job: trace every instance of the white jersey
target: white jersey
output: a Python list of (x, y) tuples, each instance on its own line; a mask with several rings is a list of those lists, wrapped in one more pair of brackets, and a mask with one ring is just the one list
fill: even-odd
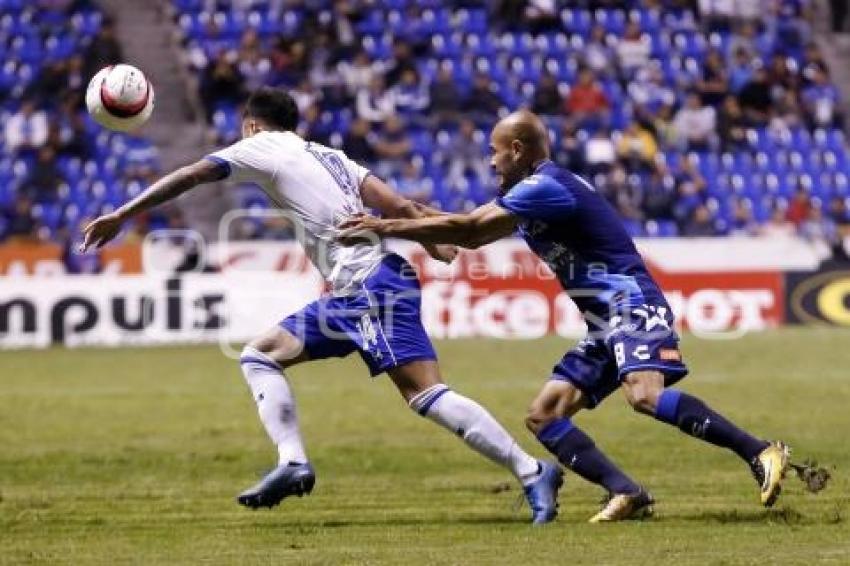
[(344, 153), (303, 139), (293, 132), (263, 131), (212, 154), (208, 158), (229, 169), (229, 180), (255, 182), (261, 187), (275, 206), (288, 215), (293, 224), (296, 236), (311, 260), (334, 291), (346, 291), (359, 285), (386, 254), (381, 245), (366, 243), (346, 247), (336, 241), (337, 225), (343, 220), (355, 214), (365, 212), (359, 188), (370, 171), (348, 158)]

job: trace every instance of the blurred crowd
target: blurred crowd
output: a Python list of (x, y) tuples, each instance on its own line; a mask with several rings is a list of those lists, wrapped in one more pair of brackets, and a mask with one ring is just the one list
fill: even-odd
[[(810, 7), (806, 0), (762, 1), (708, 1), (668, 0), (559, 2), (544, 0), (503, 0), (495, 2), (452, 1), (452, 14), (486, 12), (486, 34), (491, 37), (519, 32), (551, 37), (566, 30), (581, 38), (576, 49), (566, 48), (559, 65), (573, 67), (574, 81), (568, 81), (545, 60), (533, 82), (523, 81), (510, 52), (488, 68), (485, 49), (453, 53), (428, 23), (446, 2), (278, 2), (280, 10), (299, 9), (304, 17), (290, 34), (268, 36), (249, 25), (240, 30), (237, 44), (227, 40), (228, 22), (214, 18), (202, 19), (204, 30), (185, 36), (189, 63), (200, 75), (199, 93), (219, 142), (228, 143), (237, 136), (236, 123), (222, 118), (260, 84), (288, 87), (301, 109), (300, 135), (345, 150), (352, 158), (367, 163), (409, 197), (452, 209), (469, 208), (493, 197), (486, 143), (487, 132), (499, 115), (522, 104), (545, 116), (551, 130), (555, 160), (592, 180), (617, 208), (635, 234), (703, 236), (781, 231), (815, 237), (836, 237), (849, 226), (845, 194), (838, 192), (825, 201), (809, 189), (810, 180), (793, 178), (793, 186), (763, 207), (751, 196), (714, 199), (699, 156), (753, 151), (753, 130), (781, 139), (797, 131), (840, 131), (845, 125), (839, 97), (821, 50), (813, 40)], [(620, 35), (599, 16), (621, 9), (628, 11)], [(584, 33), (565, 25), (565, 5), (577, 27), (587, 25)], [(659, 57), (658, 39), (672, 43), (675, 49)], [(837, 172), (846, 176), (846, 156), (842, 147)], [(269, 2), (245, 2), (243, 9), (269, 6)], [(590, 12), (592, 21), (582, 24), (577, 17)], [(510, 69), (506, 76), (495, 71), (499, 63)], [(466, 63), (471, 70), (465, 77), (457, 71)], [(393, 15), (402, 18), (402, 25), (392, 27)], [(383, 12), (374, 29), (374, 11)], [(451, 22), (454, 30), (473, 31)], [(384, 40), (386, 50), (373, 45)]]
[[(384, 0), (172, 0), (174, 21), (184, 43), (185, 61), (198, 77), (198, 94), (217, 144), (237, 139), (239, 106), (252, 90), (265, 83), (289, 88), (301, 111), (300, 135), (346, 151), (411, 198), (449, 210), (464, 210), (492, 199), (495, 190), (488, 161), (487, 134), (499, 116), (524, 104), (543, 116), (549, 128), (555, 161), (591, 179), (617, 209), (633, 234), (654, 236), (792, 233), (837, 244), (848, 230), (848, 158), (840, 94), (813, 34), (809, 0), (493, 0)], [(4, 134), (0, 158), (0, 238), (70, 241), (84, 220), (135, 195), (159, 172), (156, 150), (143, 139), (100, 131), (82, 109), (87, 79), (103, 66), (123, 60), (113, 25), (90, 0), (13, 1), (0, 20), (5, 76), (0, 72), (0, 95)], [(144, 218), (136, 226), (139, 235), (155, 227), (182, 227), (185, 223), (178, 211), (170, 209)], [(836, 4), (832, 12), (835, 31), (844, 29), (846, 16)], [(254, 193), (242, 205), (259, 205)], [(260, 226), (252, 236), (269, 236)]]
[[(85, 91), (90, 77), (107, 65), (123, 62), (123, 53), (112, 22), (105, 18), (95, 3), (88, 0), (40, 0), (36, 2), (5, 2), (0, 20), (0, 42), (5, 70), (14, 80), (0, 83), (0, 110), (3, 136), (0, 145), (0, 242), (57, 242), (65, 248), (64, 256), (70, 272), (99, 270), (97, 259), (72, 253), (74, 243), (79, 242), (80, 228), (91, 217), (116, 206), (151, 182), (158, 172), (158, 156), (155, 148), (144, 139), (104, 131), (91, 120), (85, 109)], [(132, 228), (130, 238), (146, 233), (151, 221), (158, 226), (167, 224), (175, 210), (144, 218)]]

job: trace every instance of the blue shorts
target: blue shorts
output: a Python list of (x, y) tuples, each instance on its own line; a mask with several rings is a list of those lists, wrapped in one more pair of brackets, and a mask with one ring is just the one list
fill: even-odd
[(674, 384), (687, 375), (688, 370), (682, 359), (678, 344), (680, 339), (673, 328), (674, 319), (668, 307), (643, 306), (611, 319), (609, 328), (590, 334), (573, 349), (567, 352), (553, 370), (552, 379), (568, 381), (585, 394), (588, 402), (587, 408), (593, 408), (619, 387), (624, 377), (631, 372), (645, 370), (657, 370), (665, 376), (665, 387)]
[(281, 321), (280, 326), (303, 341), (309, 357), (314, 360), (332, 357), (344, 357), (358, 350), (373, 376), (416, 360), (437, 360), (435, 351), (421, 321), (421, 291), (416, 272), (408, 262), (398, 255), (389, 253), (366, 279), (358, 290), (346, 295), (323, 297)]

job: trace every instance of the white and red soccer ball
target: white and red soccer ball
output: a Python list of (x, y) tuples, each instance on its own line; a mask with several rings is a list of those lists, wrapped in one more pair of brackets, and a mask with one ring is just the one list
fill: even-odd
[(89, 113), (96, 122), (111, 130), (126, 132), (136, 129), (148, 120), (152, 113), (154, 105), (154, 91), (150, 82), (140, 70), (130, 65), (118, 64), (102, 68), (89, 82), (86, 94), (86, 103)]

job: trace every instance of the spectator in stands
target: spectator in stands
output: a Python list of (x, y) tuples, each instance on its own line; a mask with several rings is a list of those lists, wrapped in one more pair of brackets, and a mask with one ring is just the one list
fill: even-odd
[(590, 37), (581, 54), (583, 64), (590, 69), (598, 76), (612, 76), (611, 62), (616, 60), (616, 53), (608, 44), (604, 27), (596, 23), (591, 30)]
[(654, 166), (654, 161), (658, 148), (654, 138), (642, 125), (635, 121), (631, 121), (621, 136), (617, 146), (617, 152), (619, 157), (625, 164), (628, 171), (651, 171)]
[(693, 211), (681, 227), (680, 232), (683, 236), (690, 237), (706, 237), (719, 235), (716, 219), (714, 214), (708, 206), (704, 204), (699, 204)]
[(774, 114), (768, 127), (774, 135), (783, 135), (791, 129), (804, 126), (802, 112), (798, 99), (798, 95), (797, 91), (790, 90), (785, 92), (777, 101), (774, 106)]
[(637, 118), (644, 121), (650, 125), (653, 134), (659, 145), (665, 149), (674, 147), (677, 139), (677, 134), (674, 125), (674, 104), (663, 104), (653, 114), (642, 110), (637, 114)]
[(756, 25), (751, 22), (745, 22), (738, 26), (736, 32), (729, 35), (730, 39), (728, 45), (728, 53), (735, 53), (742, 49), (745, 52), (751, 57), (760, 52), (758, 37), (758, 31)]
[(478, 125), (490, 127), (499, 114), (504, 105), (504, 103), (496, 91), (496, 87), (487, 73), (479, 72), (474, 76), (473, 85), (465, 100), (463, 107), (469, 117)]
[(432, 83), (430, 87), (430, 105), (429, 112), (434, 122), (434, 126), (441, 126), (445, 124), (455, 122), (459, 117), (461, 106), (461, 95), (454, 80), (450, 67), (443, 65), (439, 68), (436, 78)]
[(62, 112), (49, 126), (48, 133), (47, 146), (53, 149), (60, 157), (74, 157), (85, 158), (89, 157), (89, 145), (87, 139), (86, 124), (81, 115), (75, 111), (67, 112), (64, 104)]
[(356, 99), (357, 116), (370, 122), (374, 125), (379, 125), (395, 114), (395, 102), (391, 93), (386, 90), (384, 81), (381, 75), (375, 75), (367, 88), (359, 90)]
[(20, 192), (15, 198), (14, 202), (9, 206), (0, 210), (0, 227), (5, 225), (5, 229), (0, 234), (0, 240), (7, 239), (14, 241), (26, 241), (35, 239), (37, 231), (39, 226), (32, 213), (33, 204), (30, 198)]
[(699, 93), (691, 92), (687, 94), (685, 104), (677, 113), (674, 119), (673, 125), (678, 141), (685, 150), (703, 152), (708, 151), (715, 145), (716, 114), (714, 108), (703, 105)]
[(264, 55), (260, 49), (247, 49), (240, 53), (238, 61), (238, 70), (243, 79), (243, 83), (246, 90), (252, 92), (269, 83), (272, 71), (272, 65), (270, 59)]
[(412, 144), (404, 123), (397, 115), (389, 115), (375, 141), (374, 147), (378, 157), (378, 174), (384, 178), (392, 177), (400, 171), (402, 163), (411, 157)]
[(417, 69), (406, 69), (402, 74), (398, 84), (391, 89), (391, 95), (394, 101), (397, 112), (404, 118), (407, 123), (421, 126), (426, 122), (424, 114), (430, 104), (429, 92), (427, 86), (422, 82)]
[(119, 42), (115, 35), (115, 30), (114, 23), (106, 18), (103, 22), (99, 30), (86, 51), (85, 58), (86, 69), (85, 70), (85, 76), (91, 77), (102, 68), (106, 66), (120, 63), (124, 61), (123, 51)]
[(639, 25), (632, 21), (627, 24), (623, 37), (617, 46), (617, 53), (618, 61), (621, 72), (626, 79), (630, 79), (636, 71), (644, 66), (648, 63), (651, 50), (651, 46), (650, 42), (643, 39)]
[(475, 123), (468, 119), (463, 119), (459, 125), (458, 131), (451, 142), (447, 180), (450, 185), (461, 186), (466, 173), (470, 171), (476, 175), (481, 183), (489, 182), (490, 170), (488, 161), (480, 139), (476, 139), (476, 132)]
[(799, 68), (799, 82), (800, 88), (805, 88), (811, 85), (815, 79), (816, 72), (822, 68), (829, 75), (828, 65), (823, 53), (816, 43), (811, 43), (805, 46), (803, 61)]
[(786, 56), (777, 52), (771, 59), (768, 71), (768, 81), (775, 89), (778, 88), (785, 92), (798, 90), (799, 86), (799, 78), (796, 74), (791, 72)]
[(682, 160), (680, 168), (674, 178), (676, 197), (673, 209), (673, 214), (679, 225), (679, 231), (682, 232), (686, 223), (690, 220), (698, 207), (705, 204), (706, 199), (705, 194), (707, 183), (699, 171), (694, 160), (687, 158)]
[(762, 127), (767, 125), (771, 116), (773, 108), (773, 103), (771, 89), (765, 69), (761, 67), (756, 69), (751, 80), (743, 87), (738, 95), (739, 104), (749, 125), (755, 127)]
[(253, 28), (249, 27), (242, 33), (238, 50), (240, 59), (249, 56), (253, 51), (262, 51), (262, 46), (258, 32)]
[(747, 199), (737, 198), (732, 200), (732, 215), (730, 227), (730, 234), (737, 235), (753, 236), (759, 233), (759, 227), (754, 217), (752, 203)]
[(560, 24), (557, 14), (557, 8), (555, 0), (527, 0), (524, 12), (524, 16), (527, 27), (533, 33), (537, 34), (542, 33), (558, 28)]
[(579, 73), (578, 80), (571, 90), (566, 102), (566, 112), (579, 126), (591, 128), (608, 125), (609, 119), (610, 102), (590, 69), (582, 69)]
[(349, 158), (357, 162), (367, 164), (371, 164), (375, 163), (377, 156), (375, 145), (374, 135), (371, 131), (371, 124), (366, 120), (358, 118), (352, 122), (350, 129), (344, 138), (342, 148)]
[(48, 134), (47, 116), (45, 111), (37, 109), (33, 101), (27, 99), (23, 101), (19, 110), (9, 118), (4, 127), (5, 143), (7, 149), (12, 153), (27, 153), (32, 154), (46, 143)]
[(407, 160), (403, 165), (400, 172), (391, 178), (390, 183), (393, 188), (407, 199), (424, 204), (429, 204), (431, 200), (433, 192), (433, 184), (431, 180), (423, 177), (420, 162), (413, 160)]
[(759, 228), (759, 233), (764, 236), (777, 238), (794, 236), (796, 232), (795, 225), (786, 219), (786, 211), (781, 207), (777, 206), (773, 208), (769, 221)]
[(673, 210), (676, 194), (675, 181), (672, 176), (668, 173), (664, 167), (659, 167), (647, 181), (643, 181), (643, 195), (641, 205), (643, 216), (648, 219), (663, 220), (672, 220), (674, 217)]
[[(290, 86), (298, 84), (308, 73), (308, 60), (305, 43), (301, 39), (281, 36), (276, 42), (268, 57), (270, 68), (269, 75), (274, 77), (270, 82), (281, 85)], [(262, 52), (256, 49), (243, 50), (244, 58), (253, 58), (255, 52)]]
[(321, 111), (318, 104), (314, 103), (308, 107), (300, 114), (301, 120), (297, 130), (299, 135), (306, 140), (313, 141), (327, 146), (331, 145), (330, 138), (332, 133), (327, 125), (322, 123), (321, 118)]
[(25, 195), (34, 202), (47, 202), (56, 200), (59, 186), (64, 180), (60, 174), (56, 164), (56, 152), (52, 147), (45, 145), (39, 149), (36, 162), (28, 176), (24, 180), (19, 188), (19, 192)]
[(335, 107), (340, 107), (344, 105), (344, 88), (336, 66), (341, 50), (340, 46), (327, 31), (319, 31), (309, 47), (307, 59), (307, 71), (306, 75), (311, 84), (322, 93), (327, 102)]
[(609, 131), (605, 128), (599, 128), (594, 133), (591, 138), (587, 140), (584, 146), (584, 151), (583, 162), (585, 166), (587, 174), (592, 176), (602, 173), (608, 173), (616, 162), (617, 158), (617, 152)]
[(835, 196), (830, 200), (827, 218), (834, 224), (836, 232), (833, 247), (833, 259), (839, 260), (845, 262), (850, 261), (850, 251), (845, 244), (850, 233), (850, 210), (848, 210), (848, 203), (846, 198)]
[(392, 56), (385, 65), (384, 76), (386, 83), (390, 88), (394, 86), (399, 82), (406, 71), (412, 71), (417, 72), (416, 59), (409, 44), (401, 38), (396, 38), (393, 43), (392, 52)]
[(432, 33), (430, 24), (422, 17), (422, 7), (415, 2), (409, 2), (405, 10), (404, 17), (404, 25), (402, 29), (398, 30), (398, 36), (408, 43), (414, 53), (419, 56), (427, 54)]
[(341, 61), (338, 66), (339, 73), (350, 97), (356, 97), (358, 92), (369, 87), (375, 77), (381, 76), (381, 65), (372, 62), (368, 54), (365, 50), (361, 49), (356, 53), (351, 61)]
[(699, 15), (705, 27), (709, 31), (728, 31), (731, 27), (732, 22), (735, 15), (735, 0), (698, 0)]
[(652, 64), (638, 71), (633, 80), (628, 83), (627, 90), (629, 97), (636, 107), (635, 113), (645, 113), (649, 119), (657, 109), (665, 105), (676, 104), (676, 92), (666, 84), (663, 71), (659, 65)]
[(562, 112), (563, 106), (563, 101), (558, 86), (557, 80), (555, 76), (548, 72), (544, 72), (541, 77), (535, 90), (532, 100), (532, 110), (539, 115), (552, 116), (558, 115)]
[(527, 4), (527, 0), (495, 0), (493, 4), (491, 12), (491, 22), (498, 31), (512, 31), (521, 29), (524, 22), (525, 9)]
[(848, 230), (850, 227), (850, 208), (848, 208), (848, 201), (846, 197), (838, 196), (833, 196), (829, 204), (829, 215), (836, 224), (843, 236), (849, 235)]
[(300, 114), (304, 112), (311, 106), (315, 104), (321, 100), (322, 96), (321, 92), (319, 92), (306, 76), (294, 87), (288, 91), (294, 100)]
[(751, 80), (754, 72), (751, 55), (744, 49), (735, 50), (728, 73), (728, 79), (729, 89), (738, 95), (742, 90)]
[(335, 38), (343, 52), (350, 55), (352, 51), (358, 43), (358, 38), (352, 20), (357, 17), (357, 4), (346, 0), (335, 0), (333, 4), (331, 21), (332, 36)]
[(747, 121), (739, 104), (736, 96), (730, 94), (725, 97), (717, 118), (717, 130), (720, 141), (720, 146), (722, 151), (732, 151), (744, 149), (747, 145)]
[(639, 184), (631, 181), (627, 172), (619, 163), (608, 173), (603, 184), (603, 193), (622, 218), (639, 221), (643, 220), (642, 203), (642, 192)]
[(40, 73), (27, 89), (24, 96), (26, 99), (35, 100), (42, 102), (48, 102), (65, 90), (68, 84), (68, 62), (64, 60), (47, 61)]
[(577, 134), (577, 127), (573, 121), (565, 118), (562, 122), (559, 142), (554, 151), (554, 160), (560, 165), (570, 170), (580, 174), (585, 173), (584, 149), (583, 144), (579, 142)]
[(812, 207), (811, 200), (808, 191), (801, 183), (797, 188), (793, 197), (786, 211), (786, 219), (790, 222), (798, 229), (809, 215), (809, 211)]
[(703, 103), (710, 106), (715, 107), (719, 105), (729, 91), (729, 84), (724, 62), (719, 52), (715, 50), (710, 50), (707, 55), (703, 67), (702, 79), (696, 85)]
[(839, 235), (837, 226), (833, 219), (828, 216), (824, 215), (822, 208), (819, 206), (811, 206), (798, 228), (798, 234), (809, 241), (826, 243), (833, 251), (840, 243)]
[(810, 128), (824, 127), (829, 128), (843, 128), (842, 119), (839, 109), (841, 102), (840, 94), (834, 85), (830, 82), (829, 77), (824, 67), (819, 67), (814, 70), (812, 84), (802, 91), (801, 98), (806, 121)]
[(200, 98), (205, 110), (207, 121), (210, 122), (217, 106), (221, 104), (236, 106), (244, 100), (245, 92), (243, 85), (244, 80), (238, 68), (225, 56), (218, 56), (204, 71), (200, 79), (199, 92)]

